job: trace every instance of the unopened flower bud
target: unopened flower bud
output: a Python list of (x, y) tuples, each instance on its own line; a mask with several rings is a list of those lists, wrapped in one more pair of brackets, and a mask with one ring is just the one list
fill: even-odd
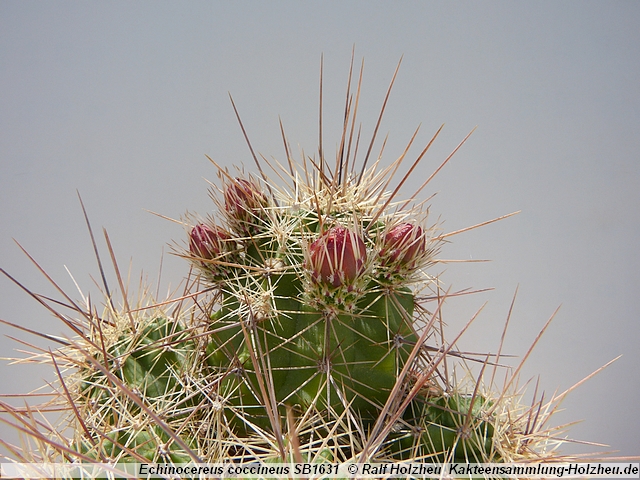
[(225, 208), (228, 213), (235, 219), (239, 221), (248, 225), (254, 224), (256, 217), (260, 216), (261, 212), (268, 204), (267, 198), (255, 183), (249, 180), (238, 178), (231, 183), (225, 186), (224, 192)]
[(417, 258), (423, 253), (426, 247), (426, 241), (421, 227), (407, 223), (403, 223), (394, 227), (384, 236), (382, 249), (380, 254), (389, 263), (412, 266)]
[(217, 227), (211, 227), (205, 224), (197, 224), (190, 232), (189, 246), (192, 254), (203, 259), (210, 260), (218, 257), (224, 252), (225, 242), (230, 239), (230, 235), (225, 231)]
[(326, 231), (310, 245), (309, 256), (310, 266), (314, 280), (321, 283), (326, 283), (336, 287), (345, 284), (351, 284), (361, 274), (366, 258), (366, 248), (362, 238), (355, 233), (341, 226), (336, 226)]

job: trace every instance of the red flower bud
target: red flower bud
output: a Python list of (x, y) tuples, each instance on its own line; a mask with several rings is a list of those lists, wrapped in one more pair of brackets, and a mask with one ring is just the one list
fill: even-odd
[(355, 233), (341, 226), (336, 226), (325, 232), (310, 245), (309, 256), (313, 277), (316, 281), (330, 284), (334, 287), (353, 282), (362, 271), (366, 258), (366, 248), (362, 239)]
[(255, 216), (259, 216), (261, 210), (268, 205), (267, 197), (262, 193), (257, 185), (250, 181), (245, 179), (237, 178), (230, 184), (225, 186), (224, 192), (225, 208), (232, 217), (243, 222), (253, 223)]
[(384, 236), (383, 245), (381, 252), (381, 256), (387, 258), (390, 263), (395, 263), (412, 266), (413, 262), (423, 253), (426, 247), (426, 241), (421, 227), (407, 223), (397, 225), (393, 228)]
[(231, 238), (227, 232), (217, 227), (212, 228), (205, 224), (198, 224), (191, 230), (189, 242), (190, 250), (193, 255), (205, 259), (210, 260), (219, 257), (225, 250), (225, 242)]

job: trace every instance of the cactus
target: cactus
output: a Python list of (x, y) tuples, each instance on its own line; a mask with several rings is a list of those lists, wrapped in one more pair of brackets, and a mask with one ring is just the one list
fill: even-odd
[[(371, 147), (358, 169), (355, 158), (353, 97), (350, 93), (337, 160), (330, 166), (323, 153), (295, 164), (285, 142), (287, 167), (273, 166), (276, 176), (269, 180), (258, 162), (259, 176), (233, 174), (218, 166), (220, 188), (211, 192), (219, 210), (205, 220), (185, 217), (186, 238), (177, 253), (188, 260), (196, 273), (188, 278), (184, 294), (160, 303), (151, 298), (132, 309), (125, 295), (120, 309), (106, 286), (106, 309), (99, 315), (92, 304), (78, 305), (65, 295), (66, 303), (79, 317), (72, 321), (58, 314), (75, 332), (76, 338), (61, 341), (57, 351), (40, 353), (30, 360), (52, 362), (60, 378), (54, 398), (39, 411), (61, 405), (68, 413), (59, 427), (31, 420), (35, 407), (26, 412), (2, 403), (16, 428), (27, 434), (30, 446), (22, 451), (10, 446), (17, 458), (47, 460), (209, 462), (229, 460), (388, 461), (408, 460), (442, 462), (460, 460), (487, 462), (555, 459), (556, 432), (545, 426), (562, 396), (522, 407), (515, 393), (515, 378), (508, 379), (504, 391), (494, 391), (480, 379), (466, 386), (452, 375), (451, 365), (462, 357), (444, 337), (440, 310), (447, 296), (433, 271), (445, 236), (414, 195), (404, 202), (397, 195), (430, 146), (430, 142), (392, 191), (387, 191), (406, 154), (385, 168), (379, 159), (367, 167)], [(498, 359), (486, 356), (483, 368), (497, 365)]]
[[(294, 213), (291, 198), (263, 200), (259, 207), (231, 205), (229, 191), (261, 191), (255, 182), (235, 178), (225, 187), (224, 194), (229, 229), (235, 237), (230, 241), (236, 251), (231, 254), (244, 260), (231, 265), (229, 256), (220, 255), (208, 260), (196, 254), (191, 260), (221, 293), (221, 308), (212, 316), (208, 363), (213, 367), (214, 374), (226, 377), (221, 384), (222, 394), (248, 414), (256, 424), (264, 426), (270, 421), (256, 376), (264, 372), (265, 386), (273, 390), (274, 418), (284, 416), (286, 404), (301, 411), (313, 407), (342, 415), (347, 408), (366, 424), (374, 420), (386, 401), (417, 339), (412, 325), (414, 297), (408, 286), (410, 277), (418, 268), (418, 257), (426, 264), (435, 248), (415, 250), (413, 245), (402, 246), (415, 257), (410, 263), (385, 253), (391, 229), (375, 221), (376, 211), (371, 207), (355, 213), (340, 205), (349, 199), (340, 197), (339, 189), (327, 185), (315, 190), (316, 197), (299, 198)], [(191, 244), (202, 229), (213, 231), (221, 229), (213, 225), (196, 225), (191, 232)], [(316, 208), (320, 195), (327, 197), (327, 210)], [(412, 243), (427, 244), (421, 233)], [(384, 279), (394, 274), (394, 283)], [(401, 262), (405, 271), (398, 273)]]

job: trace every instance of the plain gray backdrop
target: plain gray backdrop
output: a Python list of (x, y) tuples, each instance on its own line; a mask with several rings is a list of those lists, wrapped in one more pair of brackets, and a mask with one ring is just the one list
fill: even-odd
[[(640, 139), (640, 2), (382, 2), (378, 1), (272, 2), (39, 2), (2, 0), (0, 10), (0, 266), (36, 292), (55, 296), (55, 291), (13, 242), (16, 238), (66, 291), (79, 298), (65, 265), (94, 302), (99, 302), (98, 271), (76, 192), (82, 195), (104, 259), (108, 259), (101, 228), (107, 228), (121, 268), (137, 278), (143, 270), (155, 287), (164, 251), (161, 292), (179, 284), (188, 269), (183, 261), (168, 254), (171, 241), (184, 242), (184, 228), (150, 214), (149, 210), (177, 219), (188, 210), (204, 215), (213, 208), (204, 179), (217, 180), (205, 153), (224, 166), (244, 164), (249, 172), (256, 170), (227, 96), (232, 94), (256, 151), (285, 161), (278, 123), (281, 117), (294, 151), (317, 152), (319, 58), (324, 54), (325, 150), (330, 158), (338, 143), (349, 62), (354, 44), (357, 65), (366, 60), (360, 112), (364, 138), (369, 139), (387, 87), (399, 59), (404, 56), (381, 128), (380, 140), (389, 134), (384, 160), (396, 159), (418, 124), (421, 128), (411, 161), (443, 122), (445, 130), (402, 192), (410, 195), (471, 129), (478, 127), (467, 143), (421, 195), (436, 194), (430, 210), (448, 232), (521, 209), (520, 215), (452, 238), (440, 256), (447, 259), (491, 259), (489, 263), (454, 264), (441, 268), (444, 282), (455, 289), (493, 287), (489, 292), (450, 301), (444, 311), (451, 338), (484, 302), (489, 302), (460, 345), (468, 351), (495, 351), (514, 291), (519, 290), (504, 351), (521, 356), (558, 305), (560, 311), (526, 364), (520, 380), (538, 380), (547, 397), (565, 389), (622, 353), (621, 359), (569, 395), (555, 424), (584, 420), (569, 430), (570, 438), (604, 443), (611, 447), (565, 446), (565, 453), (610, 450), (622, 455), (640, 455), (639, 315)], [(0, 280), (0, 319), (54, 334), (69, 334), (62, 324), (4, 276)], [(4, 393), (28, 392), (54, 377), (50, 369), (0, 363), (0, 390)], [(11, 356), (24, 347), (4, 335), (30, 340), (28, 335), (0, 325), (0, 355)], [(14, 432), (0, 424), (0, 437), (15, 442)]]

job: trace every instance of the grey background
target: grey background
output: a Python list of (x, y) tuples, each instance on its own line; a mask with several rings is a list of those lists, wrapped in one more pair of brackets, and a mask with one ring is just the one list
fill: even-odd
[[(242, 164), (254, 168), (227, 96), (232, 92), (256, 151), (284, 160), (277, 118), (281, 116), (295, 152), (317, 149), (318, 84), (320, 55), (325, 54), (325, 151), (331, 155), (338, 140), (351, 48), (356, 45), (356, 63), (366, 58), (360, 117), (368, 139), (396, 63), (405, 55), (380, 133), (391, 134), (384, 157), (389, 161), (399, 155), (418, 124), (423, 123), (411, 160), (444, 121), (444, 132), (403, 192), (409, 195), (475, 125), (479, 129), (422, 195), (438, 192), (431, 205), (448, 232), (521, 209), (519, 216), (452, 238), (441, 258), (492, 259), (490, 263), (448, 265), (442, 278), (455, 289), (495, 287), (489, 292), (450, 301), (444, 312), (452, 336), (485, 301), (489, 303), (460, 346), (475, 351), (495, 350), (514, 290), (520, 288), (505, 350), (522, 356), (541, 327), (559, 304), (563, 307), (523, 369), (522, 381), (538, 376), (548, 398), (556, 388), (562, 391), (621, 353), (623, 358), (567, 398), (555, 423), (585, 419), (569, 431), (572, 438), (606, 443), (620, 455), (640, 455), (638, 319), (640, 314), (638, 237), (640, 89), (640, 3), (634, 2), (59, 2), (1, 1), (0, 10), (0, 266), (39, 293), (55, 293), (12, 241), (17, 239), (66, 290), (79, 297), (63, 266), (67, 266), (83, 289), (98, 301), (97, 269), (76, 194), (79, 189), (98, 235), (103, 225), (108, 231), (123, 271), (131, 262), (133, 285), (143, 270), (155, 286), (161, 257), (165, 251), (161, 291), (178, 284), (188, 270), (181, 260), (166, 254), (171, 240), (183, 241), (183, 228), (147, 213), (148, 209), (177, 219), (187, 210), (205, 215), (212, 207), (203, 178), (216, 179), (205, 153), (223, 165)], [(55, 334), (66, 332), (63, 326), (4, 276), (0, 280), (0, 318)], [(49, 370), (1, 363), (0, 390), (5, 393), (27, 392), (53, 376)], [(6, 356), (21, 346), (2, 336), (0, 350)], [(27, 335), (0, 325), (0, 333), (28, 339)], [(12, 441), (14, 434), (0, 424), (0, 437)], [(566, 453), (585, 451), (580, 445), (567, 445)], [(104, 239), (98, 239), (105, 259)]]

